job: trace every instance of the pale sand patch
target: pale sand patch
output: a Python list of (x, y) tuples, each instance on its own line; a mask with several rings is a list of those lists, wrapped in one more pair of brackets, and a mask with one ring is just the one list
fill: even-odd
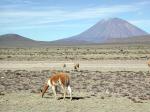
[(15, 70), (19, 70), (17, 69), (26, 70), (45, 70), (50, 69), (63, 70), (63, 64), (65, 63), (67, 65), (66, 69), (69, 70), (73, 70), (73, 68), (74, 64), (79, 63), (80, 65), (80, 70), (98, 71), (149, 71), (150, 69), (147, 64), (145, 60), (101, 60), (99, 61), (0, 61), (0, 69), (3, 70), (8, 70), (6, 69)]
[(87, 93), (74, 93), (74, 95), (72, 96), (76, 97), (80, 95), (83, 99), (75, 99), (72, 101), (71, 101), (68, 99), (65, 100), (65, 101), (61, 99), (60, 100), (56, 100), (51, 96), (45, 95), (45, 97), (43, 98), (41, 98), (40, 94), (37, 94), (22, 92), (19, 93), (15, 93), (7, 94), (3, 96), (0, 96), (0, 112), (59, 112), (57, 111), (62, 112), (150, 112), (150, 101), (146, 101), (143, 103), (135, 103), (130, 100), (126, 98), (106, 97), (105, 96), (102, 100), (100, 96), (94, 96), (87, 97)]

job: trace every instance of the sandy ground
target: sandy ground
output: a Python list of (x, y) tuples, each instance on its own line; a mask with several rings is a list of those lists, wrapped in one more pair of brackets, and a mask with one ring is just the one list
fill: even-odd
[(3, 70), (8, 70), (6, 69), (13, 70), (19, 70), (17, 69), (26, 70), (46, 70), (51, 69), (62, 70), (63, 68), (63, 64), (65, 63), (67, 65), (66, 70), (73, 70), (73, 68), (74, 64), (79, 63), (80, 65), (80, 69), (82, 70), (99, 71), (146, 71), (150, 70), (150, 69), (147, 65), (147, 61), (145, 60), (103, 60), (99, 61), (0, 61), (0, 69)]
[[(101, 61), (41, 61), (0, 61), (0, 78), (1, 86), (0, 84), (1, 89), (0, 96), (0, 112), (150, 112), (150, 92), (149, 88), (150, 82), (150, 68), (146, 65), (146, 61), (142, 60), (103, 60)], [(39, 91), (39, 89), (45, 81), (49, 75), (49, 71), (45, 71), (53, 68), (59, 70), (63, 70), (62, 66), (65, 62), (67, 65), (67, 70), (71, 73), (73, 80), (72, 84), (73, 94), (73, 99), (71, 102), (68, 98), (65, 100), (61, 99), (55, 100), (51, 94), (45, 94), (44, 98), (41, 98)], [(72, 72), (74, 63), (80, 63), (80, 72)], [(103, 94), (109, 88), (115, 91), (113, 95)], [(28, 91), (33, 89), (36, 91)], [(30, 87), (31, 84), (34, 87)], [(124, 71), (122, 72), (117, 72), (119, 71)], [(130, 71), (128, 72), (123, 72), (125, 71)], [(90, 92), (95, 92), (94, 94)], [(25, 71), (18, 71), (23, 70)]]
[(78, 93), (75, 95), (75, 92), (74, 95), (75, 96), (78, 94), (78, 97), (75, 97), (74, 96), (72, 101), (68, 100), (70, 99), (62, 100), (64, 99), (56, 100), (52, 97), (47, 95), (45, 98), (42, 98), (38, 95), (40, 94), (31, 94), (23, 92), (22, 94), (21, 92), (17, 94), (15, 93), (8, 94), (4, 96), (0, 96), (0, 112), (150, 112), (150, 101), (146, 101), (145, 103), (134, 103), (130, 100), (125, 98), (107, 97), (102, 98), (97, 96), (97, 97), (90, 96), (90, 97), (85, 94), (87, 93), (80, 93), (80, 98)]

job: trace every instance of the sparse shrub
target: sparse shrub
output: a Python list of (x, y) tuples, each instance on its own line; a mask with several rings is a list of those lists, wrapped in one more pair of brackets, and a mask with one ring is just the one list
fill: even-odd
[(7, 56), (7, 58), (11, 58), (13, 56)]
[(0, 58), (0, 60), (3, 60), (5, 58)]

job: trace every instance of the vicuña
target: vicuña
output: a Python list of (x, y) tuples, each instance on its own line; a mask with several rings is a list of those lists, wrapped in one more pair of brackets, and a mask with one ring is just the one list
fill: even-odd
[(74, 65), (74, 70), (78, 70), (79, 68), (79, 63)]
[(56, 88), (57, 85), (60, 85), (63, 90), (64, 94), (64, 97), (63, 97), (65, 100), (67, 89), (70, 95), (70, 100), (72, 100), (72, 91), (70, 85), (70, 78), (68, 74), (63, 72), (55, 73), (57, 72), (54, 73), (53, 74), (48, 80), (44, 86), (43, 90), (41, 90), (42, 94), (42, 99), (43, 97), (45, 92), (47, 91), (48, 87), (51, 87), (53, 91), (55, 98), (56, 99), (57, 99)]

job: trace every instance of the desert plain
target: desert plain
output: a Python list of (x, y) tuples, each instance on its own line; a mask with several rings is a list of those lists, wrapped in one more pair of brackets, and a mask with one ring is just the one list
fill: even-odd
[[(147, 62), (150, 58), (150, 44), (110, 44), (104, 45), (92, 45), (70, 46), (52, 46), (40, 48), (0, 48), (0, 112), (150, 112), (150, 68), (147, 64)], [(62, 71), (67, 72), (71, 78), (71, 85), (73, 98), (71, 102), (68, 95), (64, 101), (62, 98), (62, 90), (58, 86), (58, 100), (55, 100), (50, 88), (42, 99), (40, 91), (41, 90), (48, 77), (52, 76), (51, 70), (54, 69), (61, 72)], [(79, 62), (80, 66), (79, 70), (74, 70), (73, 66)], [(66, 64), (66, 68), (63, 68), (63, 64)]]

